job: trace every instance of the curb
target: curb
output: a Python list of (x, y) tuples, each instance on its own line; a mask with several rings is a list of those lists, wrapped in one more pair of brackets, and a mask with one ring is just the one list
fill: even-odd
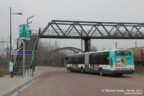
[(35, 80), (39, 78), (42, 74), (38, 75), (40, 76), (35, 77), (21, 85), (16, 88), (13, 89), (1, 96), (10, 96), (14, 95), (17, 91), (23, 88), (30, 83)]
[(133, 75), (140, 76), (144, 76), (144, 74), (131, 74)]

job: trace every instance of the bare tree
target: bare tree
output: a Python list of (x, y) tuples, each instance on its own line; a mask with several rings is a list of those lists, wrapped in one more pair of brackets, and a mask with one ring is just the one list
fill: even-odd
[(41, 42), (40, 40), (38, 50), (39, 50), (37, 56), (38, 60), (37, 58), (37, 64), (40, 65), (52, 66), (56, 66), (63, 67), (64, 65), (64, 61), (65, 55), (64, 51), (60, 52), (54, 51), (55, 49), (59, 48), (59, 46), (58, 42), (55, 41), (54, 43), (49, 42), (45, 41), (47, 42)]
[(92, 44), (91, 51), (98, 51), (98, 49), (94, 46)]

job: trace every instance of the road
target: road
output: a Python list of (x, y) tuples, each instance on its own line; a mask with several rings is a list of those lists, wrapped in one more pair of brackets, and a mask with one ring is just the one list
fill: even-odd
[(121, 77), (105, 76), (101, 76), (94, 74), (88, 74), (74, 73), (70, 72), (63, 68), (57, 68), (45, 67), (41, 67), (41, 70), (45, 70), (47, 72), (29, 86), (23, 90), (19, 92), (18, 92), (17, 96), (144, 96), (144, 76), (129, 75), (125, 75)]

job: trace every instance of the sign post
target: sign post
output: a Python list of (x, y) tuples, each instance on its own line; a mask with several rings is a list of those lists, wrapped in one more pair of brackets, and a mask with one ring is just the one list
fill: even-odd
[[(23, 77), (25, 77), (25, 54), (23, 54)], [(23, 39), (23, 53), (25, 53), (25, 41)]]
[(23, 39), (22, 40), (23, 46), (23, 77), (25, 77), (26, 70), (25, 67), (25, 40), (30, 40), (30, 26), (25, 24), (21, 24), (23, 25), (19, 25), (19, 38)]

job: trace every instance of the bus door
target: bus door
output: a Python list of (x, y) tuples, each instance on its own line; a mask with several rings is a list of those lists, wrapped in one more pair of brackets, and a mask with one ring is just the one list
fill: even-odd
[(86, 52), (85, 55), (85, 71), (88, 72), (89, 70), (89, 52)]

